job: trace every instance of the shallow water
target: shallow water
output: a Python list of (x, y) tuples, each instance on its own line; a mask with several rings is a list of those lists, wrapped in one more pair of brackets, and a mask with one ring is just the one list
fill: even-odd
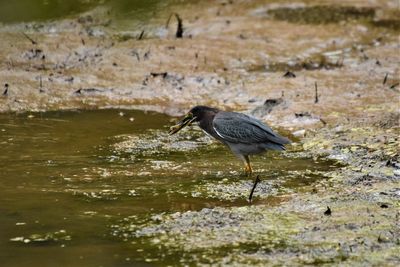
[[(181, 256), (179, 251), (163, 257), (156, 247), (148, 245), (145, 238), (129, 238), (129, 243), (118, 227), (125, 221), (141, 224), (157, 214), (191, 210), (199, 210), (205, 207), (248, 205), (246, 198), (251, 188), (251, 179), (241, 175), (241, 164), (223, 146), (213, 143), (196, 130), (184, 131), (172, 138), (166, 134), (172, 118), (157, 113), (122, 110), (101, 110), (97, 111), (81, 111), (11, 114), (0, 114), (1, 165), (0, 172), (0, 214), (0, 255), (5, 266), (120, 266), (137, 262), (135, 266), (146, 265), (146, 258), (167, 263)], [(253, 162), (267, 186), (263, 190), (271, 190), (271, 197), (262, 196), (255, 191), (255, 204), (265, 204), (278, 205), (281, 195), (288, 195), (322, 177), (321, 173), (330, 168), (331, 163), (322, 161), (317, 163), (312, 160), (293, 157), (288, 153), (257, 157)], [(207, 196), (208, 189), (214, 187), (227, 188), (225, 194), (235, 194), (239, 191), (229, 191), (237, 184), (243, 195), (226, 198), (212, 192)]]
[[(132, 19), (144, 19), (152, 11), (154, 12), (163, 1), (155, 0), (116, 0), (118, 1), (91, 0), (87, 1), (83, 0), (71, 0), (67, 1), (49, 0), (18, 0), (14, 1), (0, 1), (0, 22), (9, 23), (22, 22), (41, 21), (58, 19), (84, 12), (96, 7), (103, 6), (112, 7), (115, 12), (120, 16), (128, 16)], [(20, 12), (13, 12), (17, 10)]]

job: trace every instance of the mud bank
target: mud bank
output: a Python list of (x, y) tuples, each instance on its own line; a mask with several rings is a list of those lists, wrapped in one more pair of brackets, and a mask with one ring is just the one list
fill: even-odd
[[(293, 152), (292, 157), (329, 158), (341, 163), (342, 167), (323, 172), (320, 176), (325, 177), (309, 185), (304, 185), (301, 190), (287, 192), (277, 201), (263, 201), (266, 195), (274, 195), (274, 191), (265, 184), (256, 191), (254, 204), (227, 208), (217, 206), (196, 211), (158, 214), (140, 225), (128, 218), (113, 226), (113, 234), (129, 241), (145, 237), (152, 246), (159, 249), (159, 255), (145, 254), (149, 261), (166, 262), (172, 258), (180, 259), (181, 264), (232, 266), (299, 265), (303, 264), (356, 265), (374, 265), (395, 266), (399, 264), (400, 240), (399, 210), (400, 196), (399, 127), (391, 125), (387, 117), (375, 123), (386, 123), (386, 127), (379, 128), (363, 125), (342, 125), (332, 129), (327, 128), (321, 129), (304, 139), (299, 145), (304, 147), (305, 151)], [(215, 199), (246, 198), (239, 193), (245, 191), (251, 186), (242, 186), (236, 184), (236, 191), (230, 188), (233, 184), (221, 184), (217, 186), (199, 188), (208, 191), (208, 197)], [(398, 116), (391, 121), (398, 124)]]
[[(134, 108), (160, 111), (177, 117), (196, 104), (204, 104), (251, 113), (274, 126), (280, 127), (296, 141), (291, 148), (293, 155), (318, 159), (327, 158), (340, 162), (343, 166), (323, 174), (324, 178), (295, 192), (289, 192), (279, 201), (269, 203), (256, 194), (254, 204), (237, 207), (210, 207), (203, 210), (156, 214), (151, 220), (139, 225), (131, 222), (128, 217), (112, 226), (112, 235), (132, 243), (138, 237), (147, 239), (165, 259), (180, 258), (183, 264), (255, 265), (276, 264), (294, 265), (307, 264), (374, 265), (397, 266), (400, 262), (400, 248), (399, 75), (399, 9), (397, 1), (348, 1), (340, 7), (333, 1), (301, 1), (294, 4), (270, 1), (204, 1), (197, 3), (167, 5), (144, 24), (113, 17), (109, 9), (101, 7), (80, 15), (54, 21), (1, 25), (0, 30), (0, 80), (4, 89), (0, 98), (0, 111), (36, 111), (65, 109)], [(197, 193), (227, 200), (240, 194), (222, 183), (219, 190), (206, 184), (197, 188)], [(183, 38), (176, 38), (176, 22), (171, 21), (166, 28), (168, 17), (177, 12), (183, 21)], [(258, 193), (275, 193), (265, 183)], [(148, 262), (161, 260), (149, 253)], [(238, 181), (236, 186), (243, 189), (248, 184)], [(182, 147), (188, 148), (188, 143), (180, 143)], [(226, 189), (226, 194), (217, 193)]]
[[(277, 112), (276, 119), (280, 121), (285, 117), (297, 112), (306, 111), (325, 117), (331, 113), (343, 111), (351, 103), (352, 109), (383, 103), (398, 96), (399, 83), (398, 53), (397, 6), (395, 1), (373, 1), (363, 4), (346, 2), (346, 8), (327, 2), (322, 6), (309, 2), (294, 4), (255, 1), (250, 4), (238, 1), (226, 2), (207, 1), (202, 3), (166, 4), (157, 9), (156, 15), (143, 21), (129, 20), (113, 15), (113, 10), (103, 6), (83, 14), (60, 20), (14, 24), (5, 24), (0, 27), (1, 44), (0, 55), (0, 79), (2, 87), (8, 83), (8, 92), (0, 100), (0, 111), (50, 110), (79, 108), (132, 107), (152, 108), (174, 115), (179, 115), (192, 105), (200, 103), (241, 110), (251, 109), (261, 104), (268, 98), (277, 98), (283, 94), (287, 103), (285, 111)], [(183, 22), (183, 38), (176, 38), (176, 18), (169, 19), (173, 13), (178, 13)], [(320, 104), (314, 105), (314, 82), (319, 84)], [(288, 69), (295, 72), (295, 78), (282, 77)], [(327, 13), (332, 15), (331, 20), (323, 21)], [(382, 87), (382, 81), (387, 73), (387, 84)], [(312, 21), (303, 20), (312, 17)]]

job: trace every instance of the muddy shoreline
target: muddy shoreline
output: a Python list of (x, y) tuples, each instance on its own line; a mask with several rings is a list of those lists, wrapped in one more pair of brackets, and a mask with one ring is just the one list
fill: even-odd
[[(284, 131), (297, 140), (291, 149), (301, 149), (301, 157), (327, 158), (340, 162), (343, 166), (326, 174), (327, 178), (305, 190), (291, 195), (279, 205), (262, 204), (227, 208), (218, 207), (175, 214), (162, 214), (151, 222), (139, 226), (123, 225), (120, 231), (132, 239), (138, 236), (148, 237), (154, 245), (173, 254), (185, 251), (182, 263), (258, 266), (277, 264), (292, 265), (311, 264), (396, 266), (400, 264), (400, 139), (399, 116), (400, 79), (399, 9), (397, 1), (347, 1), (345, 6), (338, 7), (335, 1), (324, 1), (323, 6), (313, 1), (302, 1), (295, 4), (266, 1), (225, 1), (169, 6), (148, 21), (148, 26), (127, 27), (110, 16), (108, 10), (99, 8), (78, 16), (50, 22), (26, 23), (0, 26), (0, 79), (1, 83), (0, 112), (32, 113), (50, 110), (114, 108), (153, 110), (178, 117), (193, 105), (202, 104), (249, 113)], [(176, 12), (183, 20), (183, 38), (176, 38), (176, 21), (164, 26), (169, 16)], [(210, 253), (210, 249), (224, 248), (224, 253)], [(338, 14), (330, 16), (320, 14)]]

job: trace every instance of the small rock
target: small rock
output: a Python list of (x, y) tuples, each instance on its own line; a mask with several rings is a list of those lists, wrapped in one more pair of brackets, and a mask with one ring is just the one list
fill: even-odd
[(273, 99), (267, 99), (262, 106), (259, 106), (257, 107), (253, 110), (251, 112), (252, 115), (258, 117), (262, 117), (268, 114), (277, 106), (285, 102), (283, 98), (275, 98)]
[(296, 131), (292, 133), (294, 135), (292, 136), (299, 137), (304, 137), (306, 132), (306, 131), (305, 129), (301, 129), (301, 130)]

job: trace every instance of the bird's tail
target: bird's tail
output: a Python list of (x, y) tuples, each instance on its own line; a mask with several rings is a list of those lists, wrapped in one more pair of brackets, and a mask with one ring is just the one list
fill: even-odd
[(285, 148), (284, 144), (281, 144), (269, 142), (270, 143), (265, 143), (263, 144), (263, 148), (267, 150), (276, 150), (280, 151), (285, 150)]

